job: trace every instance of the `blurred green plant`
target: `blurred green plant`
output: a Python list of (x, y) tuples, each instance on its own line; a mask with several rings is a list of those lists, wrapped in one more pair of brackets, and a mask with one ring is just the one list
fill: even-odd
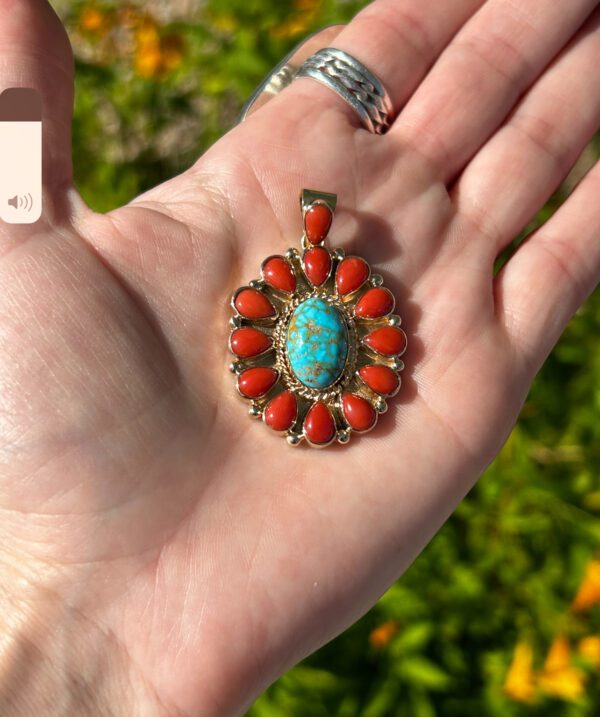
[[(364, 618), (272, 685), (250, 710), (249, 717), (591, 717), (600, 714), (600, 297), (597, 292), (580, 310), (534, 383), (518, 424), (497, 460), (418, 560)], [(309, 32), (324, 25), (348, 20), (365, 2), (338, 0), (204, 0), (192, 14), (177, 16), (177, 4), (57, 1), (57, 8), (68, 26), (74, 46), (77, 66), (74, 144), (76, 183), (85, 200), (96, 210), (107, 211), (185, 169), (233, 123), (243, 101), (273, 65)], [(498, 266), (563, 201), (573, 182), (573, 175), (498, 262)], [(588, 164), (600, 156), (598, 141), (587, 152)]]
[(68, 28), (76, 57), (76, 95), (73, 138), (77, 187), (88, 204), (97, 211), (107, 211), (129, 201), (135, 195), (188, 168), (206, 148), (234, 124), (241, 105), (262, 78), (304, 35), (324, 24), (344, 21), (362, 5), (354, 0), (295, 0), (286, 3), (275, 0), (206, 0), (196, 3), (196, 10), (182, 17), (176, 10), (181, 3), (128, 3), (104, 1), (58, 0), (54, 3)]

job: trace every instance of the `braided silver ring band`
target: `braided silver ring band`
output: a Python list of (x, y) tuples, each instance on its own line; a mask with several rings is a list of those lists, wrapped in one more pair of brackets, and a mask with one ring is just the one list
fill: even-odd
[(365, 127), (371, 132), (377, 134), (384, 134), (391, 124), (393, 109), (390, 97), (380, 81), (360, 62), (344, 51), (330, 47), (319, 50), (307, 59), (298, 70), (296, 77), (310, 77), (329, 87), (345, 100), (357, 113)]

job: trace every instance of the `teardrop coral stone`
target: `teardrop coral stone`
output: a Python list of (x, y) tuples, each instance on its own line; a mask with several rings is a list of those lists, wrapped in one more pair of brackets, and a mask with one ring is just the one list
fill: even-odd
[(366, 262), (362, 258), (354, 256), (350, 256), (342, 260), (338, 267), (336, 274), (336, 285), (338, 293), (343, 296), (353, 292), (361, 286), (367, 279), (369, 275), (369, 268)]
[(367, 346), (382, 355), (390, 357), (402, 354), (406, 348), (407, 342), (406, 336), (403, 330), (396, 327), (385, 326), (377, 329), (366, 335), (363, 340)]
[(254, 320), (272, 317), (276, 314), (274, 307), (266, 296), (258, 290), (251, 288), (246, 288), (241, 291), (237, 295), (234, 303), (237, 310), (242, 316), (248, 319)]
[(269, 367), (256, 367), (247, 369), (240, 374), (238, 378), (238, 385), (240, 393), (247, 398), (257, 398), (264, 395), (270, 390), (277, 380), (278, 376), (278, 372), (274, 369)]
[(395, 393), (399, 387), (400, 379), (396, 372), (386, 366), (370, 364), (362, 367), (359, 371), (360, 376), (367, 386), (377, 393), (383, 396), (389, 396)]
[(327, 205), (319, 203), (315, 203), (305, 212), (304, 221), (305, 233), (308, 240), (313, 245), (321, 243), (326, 237), (329, 231), (332, 221), (332, 213)]
[(284, 391), (269, 401), (265, 409), (265, 421), (274, 431), (286, 431), (293, 425), (296, 420), (297, 414), (297, 403), (295, 395), (289, 391)]
[(232, 352), (237, 356), (241, 358), (246, 358), (255, 356), (260, 354), (267, 350), (271, 345), (271, 338), (259, 330), (252, 327), (243, 327), (235, 330), (231, 336), (230, 344)]
[(296, 288), (296, 278), (293, 270), (288, 261), (281, 256), (273, 256), (266, 260), (262, 269), (263, 276), (266, 283), (276, 289), (289, 293), (293, 293)]
[(354, 431), (365, 431), (372, 427), (376, 421), (376, 412), (370, 402), (358, 395), (349, 393), (345, 393), (342, 397), (342, 411), (347, 422)]
[(366, 319), (382, 317), (390, 313), (394, 307), (394, 297), (388, 289), (380, 287), (376, 287), (366, 291), (357, 303), (355, 307), (355, 316)]
[(323, 402), (317, 401), (309, 410), (306, 415), (304, 423), (304, 433), (310, 442), (316, 444), (327, 444), (332, 440), (335, 434), (335, 423), (331, 412)]
[(329, 276), (331, 269), (331, 258), (329, 253), (324, 247), (313, 247), (304, 254), (304, 270), (309, 280), (313, 286), (319, 286), (323, 284)]

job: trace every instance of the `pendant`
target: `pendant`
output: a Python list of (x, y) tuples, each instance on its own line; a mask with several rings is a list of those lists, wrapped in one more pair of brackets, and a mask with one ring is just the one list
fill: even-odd
[(387, 410), (386, 400), (395, 395), (401, 386), (399, 373), (405, 366), (400, 358), (408, 343), (399, 316), (394, 314), (395, 300), (379, 275), (371, 273), (370, 265), (358, 255), (345, 256), (342, 249), (330, 250), (325, 245), (336, 204), (336, 195), (304, 189), (300, 197), (304, 232), (301, 241), (301, 252), (291, 247), (284, 256), (272, 254), (261, 265), (261, 278), (237, 289), (232, 298), (233, 317), (229, 346), (236, 359), (229, 368), (236, 376), (237, 392), (250, 404), (249, 415), (262, 418), (267, 427), (286, 437), (290, 446), (304, 442), (315, 447), (324, 447), (336, 441), (346, 445), (353, 432), (362, 433), (374, 428), (379, 414)]

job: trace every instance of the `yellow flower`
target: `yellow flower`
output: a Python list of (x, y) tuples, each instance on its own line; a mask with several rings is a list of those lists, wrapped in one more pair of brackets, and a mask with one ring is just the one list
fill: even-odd
[(583, 611), (596, 604), (600, 603), (600, 560), (591, 560), (586, 567), (586, 571), (576, 596), (571, 607), (575, 611)]
[(397, 632), (399, 628), (399, 623), (395, 620), (390, 620), (385, 622), (373, 630), (371, 632), (369, 636), (369, 642), (372, 647), (379, 649), (386, 647)]
[(591, 636), (581, 639), (578, 645), (578, 652), (589, 664), (598, 669), (600, 669), (600, 635), (595, 636)]
[(578, 699), (584, 694), (586, 677), (585, 673), (572, 665), (571, 658), (571, 651), (569, 643), (564, 636), (556, 636), (550, 648), (543, 668), (538, 677), (539, 688), (548, 695), (560, 698), (560, 699), (574, 701)]
[(508, 670), (503, 687), (505, 694), (513, 700), (524, 702), (530, 702), (533, 698), (535, 694), (535, 676), (532, 668), (533, 660), (533, 653), (531, 645), (526, 642), (518, 642), (515, 648), (511, 664)]

